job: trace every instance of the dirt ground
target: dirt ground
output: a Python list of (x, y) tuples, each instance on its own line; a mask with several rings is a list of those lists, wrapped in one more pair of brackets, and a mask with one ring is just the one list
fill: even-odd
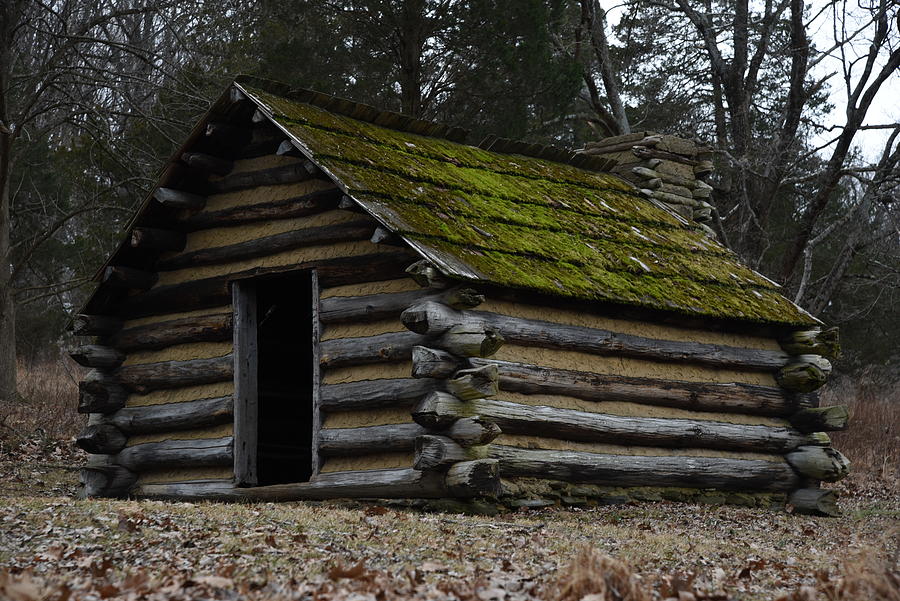
[[(41, 442), (38, 438), (0, 456), (0, 600), (174, 599), (457, 599), (490, 600), (545, 599), (602, 601), (617, 599), (784, 599), (794, 601), (869, 598), (900, 599), (900, 497), (896, 483), (870, 482), (863, 486), (851, 479), (842, 486), (842, 518), (817, 518), (759, 509), (660, 502), (590, 508), (530, 510), (492, 517), (429, 513), (357, 503), (222, 504), (149, 501), (75, 500), (79, 455), (66, 444)], [(624, 581), (615, 584), (615, 570)], [(860, 577), (869, 588), (859, 589)]]

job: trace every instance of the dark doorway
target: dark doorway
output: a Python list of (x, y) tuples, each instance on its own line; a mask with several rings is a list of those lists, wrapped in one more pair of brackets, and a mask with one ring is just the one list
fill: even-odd
[(258, 362), (257, 367), (258, 417), (257, 442), (257, 473), (259, 485), (309, 481), (312, 474), (313, 410), (314, 347), (313, 278), (312, 272), (300, 272), (256, 280)]

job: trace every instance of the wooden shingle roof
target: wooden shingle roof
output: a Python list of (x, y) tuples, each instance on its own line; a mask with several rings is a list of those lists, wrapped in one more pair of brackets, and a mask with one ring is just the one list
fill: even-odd
[(785, 325), (808, 325), (818, 321), (779, 293), (778, 285), (740, 263), (735, 254), (659, 203), (640, 196), (631, 184), (615, 176), (581, 167), (604, 167), (585, 163), (564, 150), (491, 139), (482, 144), (491, 150), (462, 143), (464, 132), (306, 90), (290, 91), (253, 80), (238, 80), (236, 84), (294, 143), (299, 150), (334, 179), (346, 194), (450, 277), (578, 299), (611, 302), (690, 315)]

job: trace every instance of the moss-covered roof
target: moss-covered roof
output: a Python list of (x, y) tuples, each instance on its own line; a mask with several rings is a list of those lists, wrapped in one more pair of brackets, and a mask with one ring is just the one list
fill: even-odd
[(495, 152), (437, 137), (420, 135), (347, 116), (348, 110), (332, 111), (244, 84), (240, 87), (286, 132), (309, 158), (335, 178), (352, 198), (451, 277), (480, 281), (559, 296), (626, 304), (693, 315), (767, 323), (798, 325), (815, 323), (815, 319), (778, 293), (777, 285), (740, 263), (733, 253), (660, 204), (638, 195), (633, 186), (617, 177), (545, 159)]

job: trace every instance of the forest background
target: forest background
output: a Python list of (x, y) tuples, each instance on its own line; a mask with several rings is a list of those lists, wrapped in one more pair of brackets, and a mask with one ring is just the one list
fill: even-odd
[(846, 372), (882, 370), (878, 380), (896, 383), (900, 250), (898, 193), (900, 186), (900, 108), (875, 113), (873, 106), (891, 107), (900, 69), (900, 5), (889, 0), (803, 2), (799, 0), (622, 0), (608, 20), (606, 3), (586, 0), (4, 0), (0, 14), (0, 399), (15, 397), (16, 360), (30, 362), (56, 356), (65, 344), (65, 325), (92, 288), (91, 276), (115, 245), (129, 217), (154, 184), (156, 174), (196, 120), (238, 72), (257, 75), (488, 134), (574, 148), (601, 137), (636, 131), (655, 131), (700, 138), (715, 148), (714, 229), (749, 265), (784, 285), (784, 293), (830, 325), (840, 325), (845, 353), (837, 367)]

